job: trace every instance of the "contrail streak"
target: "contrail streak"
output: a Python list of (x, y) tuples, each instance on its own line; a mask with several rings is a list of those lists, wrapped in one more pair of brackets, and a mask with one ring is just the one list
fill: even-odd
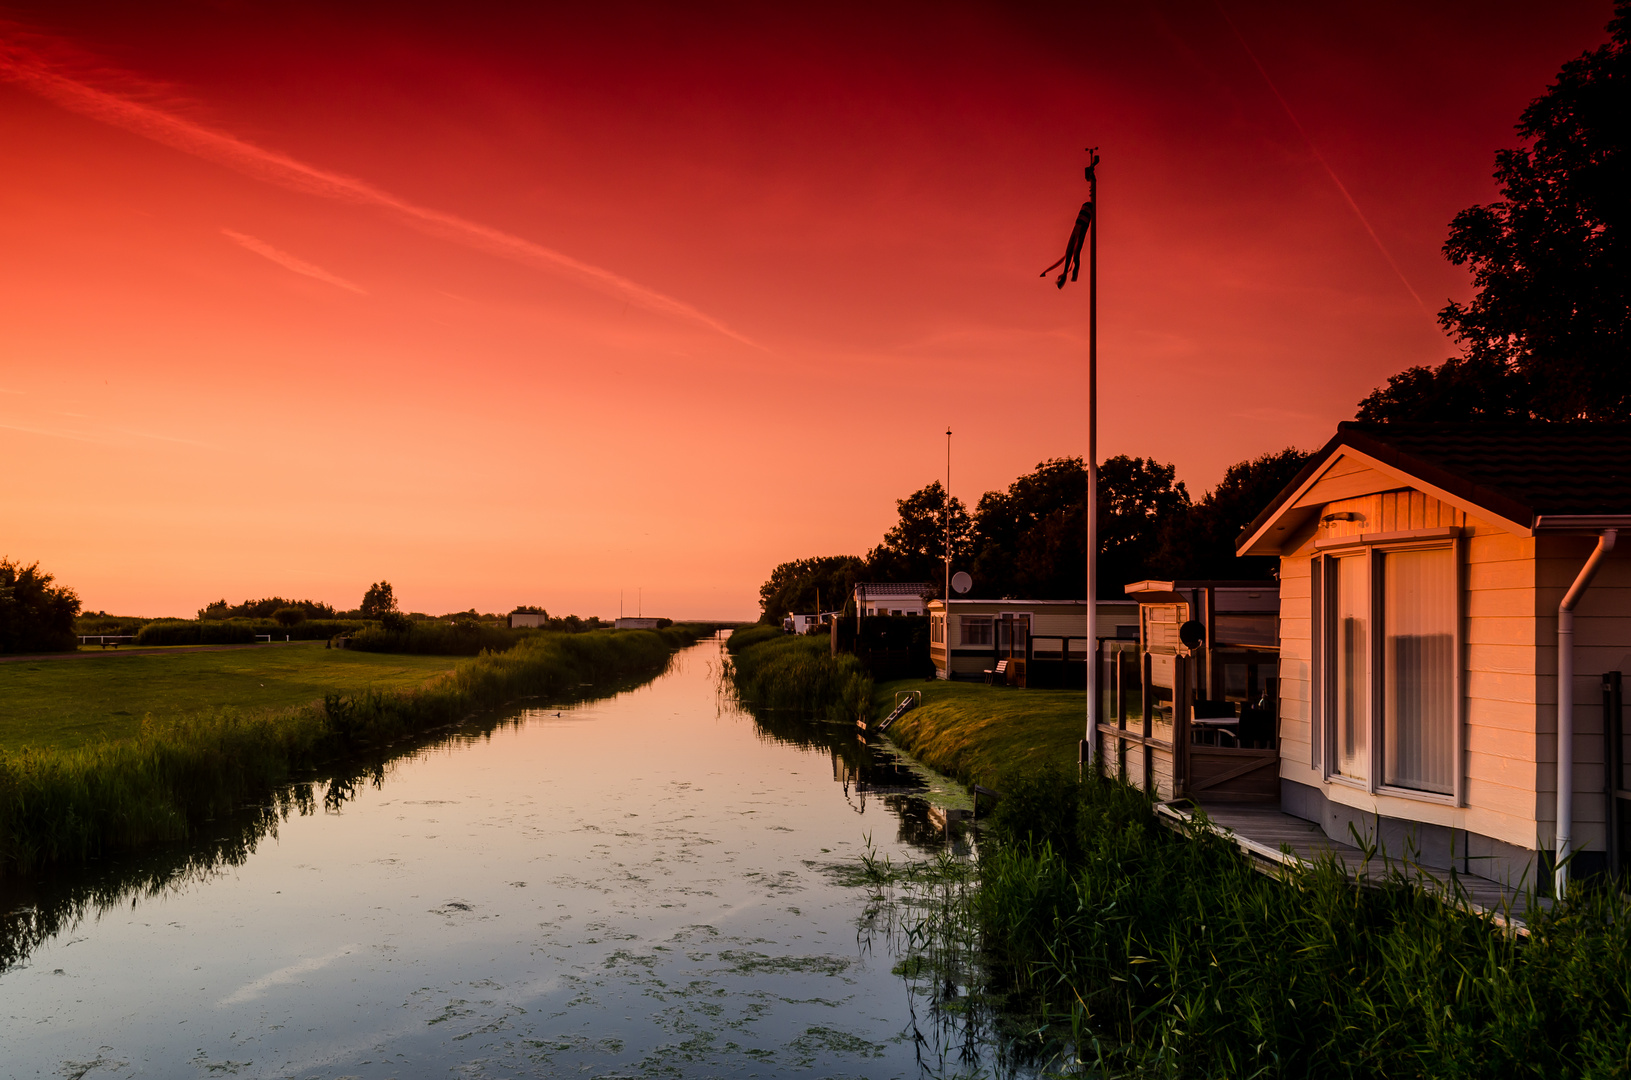
[(267, 259), (293, 272), (361, 294), (366, 295), (366, 290), (315, 265), (265, 243), (257, 238), (228, 229), (222, 228), (221, 233), (246, 249)]
[(1379, 236), (1360, 207), (1334, 169), (1320, 151), (1303, 126), (1236, 24), (1220, 4), (1218, 10), (1255, 66), (1310, 151), (1324, 169), (1403, 286), (1426, 315), (1433, 316)]
[(419, 205), (393, 195), (362, 180), (314, 167), (294, 158), (205, 127), (159, 107), (94, 87), (61, 71), (30, 48), (0, 33), (0, 76), (68, 110), (135, 133), (178, 150), (220, 164), (257, 179), (314, 196), (374, 207), (391, 213), (425, 233), (522, 264), (567, 274), (590, 286), (650, 310), (697, 322), (727, 337), (758, 349), (763, 347), (688, 304), (616, 274), (528, 240), (458, 216)]

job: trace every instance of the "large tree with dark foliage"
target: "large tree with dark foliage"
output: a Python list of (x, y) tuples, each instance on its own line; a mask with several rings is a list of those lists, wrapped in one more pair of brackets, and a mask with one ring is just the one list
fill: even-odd
[(855, 582), (870, 580), (865, 561), (857, 556), (829, 556), (796, 560), (778, 565), (760, 589), (761, 621), (777, 625), (789, 612), (807, 613), (816, 612), (817, 598), (823, 610), (841, 610), (852, 596)]
[(1297, 476), (1310, 455), (1293, 447), (1230, 466), (1219, 484), (1196, 503), (1168, 516), (1162, 524), (1159, 553), (1153, 561), (1164, 577), (1220, 580), (1270, 578), (1279, 561), (1271, 557), (1236, 557), (1234, 545), (1241, 531)]
[[(868, 553), (866, 560), (874, 581), (939, 582), (944, 578), (946, 541), (946, 492), (938, 480), (897, 502), (899, 520), (884, 536), (882, 542)], [(968, 557), (973, 527), (963, 501), (953, 497), (950, 501), (950, 538), (953, 563), (958, 565)]]
[[(1005, 492), (988, 492), (978, 503), (975, 520), (974, 595), (989, 597), (1011, 596), (1038, 599), (1082, 597), (1086, 587), (1086, 469), (1081, 457), (1045, 460), (1031, 473), (1016, 479)], [(1119, 597), (1124, 584), (1145, 577), (1159, 542), (1161, 522), (1189, 505), (1189, 495), (1169, 464), (1122, 455), (1106, 460), (1100, 467), (1098, 518), (1100, 547), (1099, 582), (1101, 597)]]
[(1373, 421), (1509, 419), (1558, 420), (1621, 420), (1631, 413), (1631, 238), (1627, 231), (1631, 200), (1631, 52), (1631, 0), (1619, 0), (1609, 26), (1610, 42), (1564, 65), (1553, 85), (1522, 112), (1516, 131), (1525, 145), (1497, 153), (1495, 176), (1500, 185), (1501, 201), (1464, 210), (1452, 221), (1444, 252), (1453, 263), (1470, 267), (1477, 293), (1469, 303), (1449, 303), (1438, 318), (1463, 351), (1438, 368), (1411, 367), (1361, 402), (1358, 418)]
[(0, 652), (32, 652), (67, 651), (75, 648), (74, 621), (80, 610), (80, 601), (73, 589), (53, 585), (54, 576), (40, 571), (37, 563), (24, 566), (9, 559), (0, 559)]
[(389, 582), (381, 581), (371, 585), (366, 592), (359, 608), (359, 612), (363, 618), (380, 618), (384, 613), (398, 610), (393, 588)]

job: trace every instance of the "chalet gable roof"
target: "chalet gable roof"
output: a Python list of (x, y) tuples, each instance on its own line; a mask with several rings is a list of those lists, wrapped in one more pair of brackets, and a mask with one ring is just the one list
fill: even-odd
[(1425, 492), (1522, 536), (1545, 530), (1581, 530), (1631, 525), (1631, 424), (1554, 423), (1508, 424), (1370, 424), (1348, 422), (1240, 535), (1236, 547), (1238, 554), (1276, 554), (1280, 539), (1293, 534), (1326, 501), (1408, 487)]

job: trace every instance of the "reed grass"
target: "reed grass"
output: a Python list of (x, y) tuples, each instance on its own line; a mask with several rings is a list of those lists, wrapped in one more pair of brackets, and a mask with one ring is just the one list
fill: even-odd
[(727, 641), (727, 651), (741, 637), (729, 660), (729, 673), (740, 701), (753, 710), (788, 711), (838, 722), (849, 722), (870, 717), (873, 682), (863, 665), (852, 655), (830, 656), (830, 643), (825, 636), (788, 635), (773, 627), (752, 627), (744, 631), (735, 631)]
[(1553, 911), (1526, 910), (1527, 938), (1418, 888), (1406, 863), (1382, 880), (1356, 885), (1332, 859), (1270, 877), (1258, 872), (1236, 848), (1198, 825), (1182, 836), (1159, 825), (1145, 795), (1116, 781), (1045, 775), (1008, 778), (992, 826), (999, 843), (982, 857), (974, 909), (984, 937), (988, 979), (996, 986), (1030, 995), (1034, 1009), (1066, 1018), (1076, 1071), (1100, 1075), (1155, 1077), (1608, 1077), (1631, 1073), (1631, 910), (1618, 890), (1583, 888)]
[(266, 799), (294, 779), (318, 767), (378, 753), (395, 742), (522, 697), (568, 698), (580, 695), (580, 686), (660, 673), (673, 649), (696, 639), (697, 628), (677, 627), (656, 631), (532, 635), (507, 653), (481, 655), (418, 690), (331, 694), (307, 706), (278, 710), (223, 709), (169, 720), (145, 719), (138, 737), (69, 749), (27, 749), (0, 752), (0, 877), (24, 875), (52, 865), (70, 865), (191, 837), (215, 820)]

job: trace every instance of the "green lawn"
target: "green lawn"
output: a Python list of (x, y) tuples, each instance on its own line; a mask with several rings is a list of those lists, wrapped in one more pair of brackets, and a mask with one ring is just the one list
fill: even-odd
[(914, 680), (879, 683), (874, 690), (873, 715), (882, 719), (894, 706), (896, 691), (922, 691), (922, 705), (908, 712), (889, 729), (889, 738), (927, 765), (966, 783), (977, 780), (990, 786), (1004, 771), (1074, 766), (1085, 727), (1085, 695), (1081, 691), (1016, 689), (974, 683)]
[(356, 693), (370, 689), (394, 690), (415, 688), (455, 666), (457, 658), (371, 653), (326, 649), (323, 642), (300, 642), (270, 647), (220, 651), (182, 649), (147, 655), (102, 654), (93, 658), (25, 660), (0, 664), (0, 749), (14, 750), (24, 746), (67, 748), (136, 734), (146, 713), (160, 718), (216, 709), (225, 706), (252, 709), (297, 706), (320, 698), (327, 692)]

